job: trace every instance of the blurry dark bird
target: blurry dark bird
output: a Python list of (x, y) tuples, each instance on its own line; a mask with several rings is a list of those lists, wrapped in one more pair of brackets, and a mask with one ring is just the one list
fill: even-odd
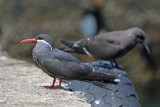
[(113, 61), (115, 63), (115, 67), (119, 67), (116, 62), (115, 59), (123, 56), (126, 54), (136, 46), (136, 44), (141, 43), (149, 54), (150, 54), (150, 51), (148, 46), (144, 40), (145, 40), (145, 34), (143, 30), (137, 27), (134, 27), (127, 30), (119, 31), (115, 31), (102, 34), (96, 36), (92, 38), (88, 38), (82, 39), (78, 41), (74, 42), (73, 41), (61, 40), (62, 44), (63, 44), (68, 47), (62, 48), (62, 50), (69, 52), (73, 52), (77, 53), (86, 54), (93, 58), (105, 60), (110, 60), (112, 65), (113, 65)]
[(109, 75), (104, 74), (96, 72), (89, 66), (81, 63), (78, 59), (69, 54), (54, 47), (54, 43), (53, 38), (46, 34), (41, 34), (37, 36), (35, 37), (37, 38), (23, 40), (19, 43), (36, 43), (36, 46), (34, 47), (32, 55), (33, 55), (33, 58), (36, 63), (42, 70), (44, 72), (50, 76), (54, 78), (53, 83), (51, 87), (44, 87), (46, 88), (55, 90), (54, 89), (54, 84), (56, 80), (56, 78), (59, 78), (59, 87), (56, 89), (60, 89), (61, 85), (62, 79), (67, 80), (78, 80), (83, 81), (90, 82), (98, 86), (106, 88), (105, 87), (106, 83), (110, 82), (114, 83), (118, 82), (118, 80), (115, 76)]

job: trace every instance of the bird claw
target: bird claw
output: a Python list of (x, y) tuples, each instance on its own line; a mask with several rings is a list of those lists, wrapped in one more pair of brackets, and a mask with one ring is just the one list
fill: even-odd
[(43, 86), (43, 88), (48, 89), (52, 89), (54, 87), (50, 86)]
[(121, 66), (116, 64), (114, 67), (115, 68), (120, 69), (118, 70), (123, 70), (124, 72), (124, 70)]
[(50, 90), (60, 90), (60, 88), (53, 88)]
[(55, 88), (51, 86), (43, 86), (43, 88), (53, 90), (60, 90), (60, 88)]

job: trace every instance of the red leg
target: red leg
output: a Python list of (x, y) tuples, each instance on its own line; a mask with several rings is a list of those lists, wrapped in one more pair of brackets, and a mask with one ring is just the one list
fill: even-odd
[(59, 80), (59, 85), (58, 89), (62, 88), (61, 87), (62, 80)]
[(52, 90), (60, 90), (62, 81), (60, 78), (59, 83), (59, 84), (58, 88), (54, 89), (53, 87)]
[(50, 87), (53, 89), (54, 89), (54, 85), (56, 81), (56, 78), (54, 77), (52, 86)]
[(54, 89), (54, 85), (56, 81), (56, 80), (55, 76), (53, 80), (52, 86), (44, 86), (45, 89)]

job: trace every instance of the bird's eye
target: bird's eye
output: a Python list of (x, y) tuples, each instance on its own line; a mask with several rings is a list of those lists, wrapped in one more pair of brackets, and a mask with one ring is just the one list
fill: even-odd
[(40, 37), (38, 37), (37, 40), (42, 40), (42, 38)]
[(143, 40), (146, 39), (142, 36), (139, 36), (138, 35), (139, 39)]

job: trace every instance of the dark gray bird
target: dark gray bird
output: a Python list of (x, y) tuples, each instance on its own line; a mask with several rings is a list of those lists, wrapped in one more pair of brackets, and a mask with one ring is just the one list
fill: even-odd
[(115, 31), (102, 34), (96, 36), (92, 38), (88, 38), (82, 39), (78, 41), (74, 42), (72, 41), (62, 40), (61, 42), (68, 47), (61, 49), (68, 52), (73, 52), (77, 53), (86, 54), (93, 58), (105, 60), (109, 60), (112, 62), (112, 66), (114, 61), (115, 65), (115, 67), (119, 67), (118, 66), (115, 60), (115, 59), (123, 56), (126, 54), (136, 46), (136, 44), (141, 43), (144, 47), (148, 53), (149, 55), (150, 53), (150, 51), (145, 41), (145, 34), (143, 30), (137, 27), (134, 27), (127, 30), (119, 31)]
[(59, 87), (56, 89), (60, 89), (62, 79), (67, 80), (78, 80), (83, 81), (90, 82), (98, 86), (106, 88), (104, 83), (111, 82), (115, 83), (119, 81), (115, 76), (109, 75), (104, 74), (96, 72), (89, 66), (83, 64), (76, 58), (69, 54), (54, 47), (54, 43), (53, 38), (46, 34), (41, 34), (37, 36), (35, 37), (37, 38), (22, 40), (21, 43), (36, 43), (36, 45), (33, 50), (33, 58), (36, 63), (42, 70), (44, 72), (50, 76), (54, 78), (53, 83), (51, 87), (46, 87), (44, 88), (54, 89), (54, 84), (56, 80), (56, 78), (59, 78)]

